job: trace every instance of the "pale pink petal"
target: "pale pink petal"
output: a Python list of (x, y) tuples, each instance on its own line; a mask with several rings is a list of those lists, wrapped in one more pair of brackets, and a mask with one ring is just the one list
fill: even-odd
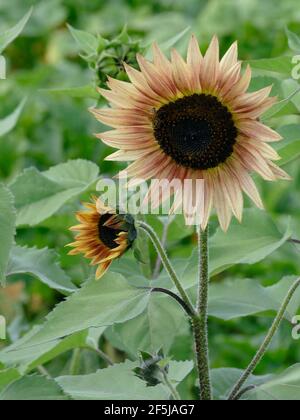
[(226, 232), (228, 229), (232, 216), (232, 212), (227, 199), (226, 189), (225, 188), (224, 183), (220, 175), (218, 170), (216, 170), (212, 177), (214, 188), (213, 195), (214, 207), (215, 207), (222, 230)]
[(235, 114), (236, 119), (252, 119), (254, 120), (258, 118), (268, 110), (275, 104), (276, 104), (278, 100), (277, 97), (270, 97), (258, 105), (252, 105), (254, 106), (247, 108), (242, 109), (244, 110), (240, 110)]
[(273, 173), (276, 178), (279, 179), (291, 181), (292, 179), (292, 177), (281, 168), (276, 165), (272, 162), (269, 162), (269, 166)]
[(192, 91), (192, 73), (190, 69), (186, 63), (180, 55), (174, 48), (171, 53), (171, 59), (173, 67), (173, 73), (175, 82), (178, 88), (183, 94), (188, 93)]
[(266, 142), (273, 142), (282, 140), (282, 136), (270, 128), (266, 126), (258, 121), (249, 119), (239, 120), (236, 123), (236, 124), (239, 131), (249, 137)]
[(224, 183), (224, 187), (226, 190), (227, 197), (233, 213), (237, 219), (241, 222), (242, 221), (243, 207), (243, 196), (242, 191), (240, 187), (239, 182), (234, 173), (231, 171), (230, 164), (229, 165), (225, 163), (223, 167), (220, 170), (220, 176)]
[(230, 68), (236, 65), (238, 60), (238, 44), (236, 40), (231, 46), (221, 60), (220, 65), (220, 71), (224, 73), (225, 73), (230, 70)]
[(117, 107), (125, 109), (128, 108), (137, 108), (143, 111), (146, 110), (149, 112), (153, 107), (153, 103), (150, 105), (140, 102), (137, 100), (133, 98), (128, 95), (124, 95), (116, 93), (110, 90), (106, 90), (104, 89), (98, 88), (99, 93), (112, 104)]
[(151, 121), (152, 117), (150, 113), (142, 112), (140, 110), (120, 109), (91, 109), (92, 114), (96, 117), (97, 121), (98, 120), (104, 124), (114, 128), (117, 128), (125, 126), (140, 126), (138, 125), (147, 126), (147, 125), (151, 126)]
[(241, 136), (239, 136), (238, 141), (242, 144), (244, 144), (246, 148), (253, 148), (257, 150), (264, 158), (272, 160), (280, 160), (281, 158), (277, 152), (268, 144), (258, 140), (252, 138)]
[(201, 85), (204, 90), (212, 90), (215, 88), (219, 75), (219, 43), (218, 39), (215, 35), (212, 40), (204, 57), (203, 62), (201, 74)]
[(249, 147), (246, 147), (241, 143), (235, 145), (235, 154), (237, 154), (244, 167), (250, 171), (254, 171), (258, 173), (264, 180), (271, 181), (277, 180), (273, 173), (270, 169), (268, 165), (268, 161), (264, 158), (262, 156), (259, 151), (254, 148), (250, 149)]
[(226, 102), (227, 101), (231, 101), (235, 99), (238, 96), (246, 92), (248, 89), (251, 81), (252, 73), (250, 66), (248, 65), (243, 76), (241, 78), (232, 88), (227, 94), (225, 97)]
[(170, 62), (163, 53), (157, 44), (158, 43), (154, 43), (152, 47), (153, 51), (153, 58), (154, 64), (164, 81), (168, 86), (175, 96), (178, 94), (178, 91), (175, 83), (173, 77), (172, 65)]
[(211, 214), (213, 203), (213, 191), (214, 185), (213, 187), (212, 177), (210, 173), (210, 171), (205, 171), (203, 172), (204, 184), (204, 210), (203, 221), (201, 225), (202, 229), (206, 229)]
[(153, 91), (159, 96), (166, 99), (166, 100), (174, 97), (174, 93), (167, 83), (165, 83), (164, 79), (160, 73), (154, 65), (146, 60), (141, 54), (137, 54), (137, 60), (141, 70), (148, 84)]
[(162, 103), (159, 100), (150, 98), (146, 95), (139, 91), (133, 84), (108, 77), (108, 79), (107, 86), (112, 90), (114, 94), (118, 95), (122, 95), (124, 97), (128, 97), (140, 103), (155, 107)]
[(150, 153), (151, 153), (159, 148), (159, 145), (152, 145), (147, 148), (139, 148), (135, 150), (119, 150), (110, 155), (105, 158), (106, 161), (133, 161), (139, 159), (144, 156)]
[(242, 63), (236, 63), (236, 65), (232, 67), (223, 75), (220, 74), (220, 78), (218, 88), (220, 95), (224, 97), (229, 92), (239, 79), (240, 78), (241, 64)]
[(142, 73), (130, 66), (125, 63), (124, 62), (124, 66), (128, 76), (130, 80), (137, 89), (137, 90), (141, 92), (146, 96), (152, 99), (160, 101), (162, 98), (159, 97), (150, 87), (145, 77)]
[(192, 89), (196, 92), (200, 92), (201, 90), (201, 86), (200, 77), (203, 60), (203, 56), (202, 56), (198, 42), (195, 36), (193, 34), (192, 36), (189, 44), (187, 58), (187, 63), (190, 69), (191, 73), (191, 79)]
[(261, 200), (260, 195), (254, 182), (248, 172), (236, 158), (232, 159), (231, 158), (230, 166), (235, 175), (238, 180), (242, 190), (245, 192), (256, 205), (259, 209), (264, 209), (264, 206)]
[(269, 86), (258, 91), (251, 93), (246, 93), (239, 96), (235, 99), (233, 103), (233, 107), (234, 111), (239, 112), (246, 111), (261, 104), (263, 102), (268, 98), (272, 90), (272, 86)]

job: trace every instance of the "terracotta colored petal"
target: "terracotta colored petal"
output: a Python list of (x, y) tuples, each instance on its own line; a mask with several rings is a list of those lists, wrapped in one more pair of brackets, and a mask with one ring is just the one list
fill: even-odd
[(99, 266), (96, 272), (96, 279), (98, 280), (106, 273), (108, 269), (111, 264), (111, 261), (104, 263), (100, 265)]

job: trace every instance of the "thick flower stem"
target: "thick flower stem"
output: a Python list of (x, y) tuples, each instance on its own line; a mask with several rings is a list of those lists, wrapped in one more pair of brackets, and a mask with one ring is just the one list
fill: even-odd
[(283, 319), (286, 311), (296, 291), (300, 285), (300, 279), (298, 279), (291, 288), (288, 293), (274, 321), (264, 341), (250, 364), (237, 383), (234, 387), (228, 399), (229, 400), (236, 400), (239, 393), (243, 386), (261, 361), (268, 349), (271, 343), (273, 338), (278, 330)]
[(209, 362), (208, 337), (208, 290), (209, 286), (208, 263), (209, 258), (208, 247), (208, 228), (204, 230), (199, 229), (199, 283), (197, 309), (197, 316), (193, 318), (192, 323), (193, 327), (196, 353), (198, 376), (199, 374), (200, 396), (200, 400), (212, 400), (212, 395), (210, 375)]
[(139, 221), (137, 224), (137, 227), (141, 228), (147, 233), (160, 257), (164, 267), (165, 268), (183, 300), (189, 309), (191, 313), (195, 314), (195, 311), (191, 302), (189, 298), (181, 284), (173, 267), (167, 255), (165, 250), (158, 237), (155, 231), (147, 223)]

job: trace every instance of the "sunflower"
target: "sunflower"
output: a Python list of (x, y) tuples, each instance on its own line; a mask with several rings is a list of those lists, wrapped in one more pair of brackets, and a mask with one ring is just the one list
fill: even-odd
[[(216, 209), (222, 229), (226, 231), (233, 215), (241, 222), (243, 211), (243, 191), (247, 194), (259, 208), (263, 208), (263, 203), (251, 175), (254, 171), (267, 181), (291, 178), (273, 162), (280, 159), (279, 154), (268, 144), (282, 139), (280, 135), (262, 123), (259, 117), (275, 103), (277, 98), (269, 96), (273, 87), (267, 87), (252, 93), (247, 92), (251, 79), (251, 70), (249, 65), (242, 74), (238, 53), (237, 41), (232, 45), (222, 59), (219, 58), (219, 43), (217, 37), (213, 38), (203, 57), (196, 39), (193, 35), (189, 44), (186, 62), (174, 49), (169, 61), (156, 44), (153, 45), (153, 62), (149, 62), (142, 55), (137, 55), (140, 71), (124, 64), (130, 82), (108, 79), (109, 90), (100, 89), (100, 93), (112, 104), (112, 108), (91, 110), (99, 121), (115, 129), (96, 135), (106, 144), (119, 150), (106, 159), (113, 161), (134, 161), (126, 170), (120, 172), (119, 178), (130, 177), (129, 186), (141, 179), (171, 180), (202, 179), (204, 202), (199, 218), (203, 229), (206, 227), (212, 208)], [(175, 192), (174, 203), (178, 206), (182, 200)], [(151, 184), (152, 189), (158, 189), (158, 182)], [(191, 213), (188, 205), (187, 213)]]
[(69, 255), (75, 255), (83, 253), (87, 259), (91, 259), (91, 265), (97, 265), (96, 278), (99, 279), (107, 270), (112, 262), (123, 254), (132, 246), (137, 234), (134, 223), (134, 218), (130, 215), (117, 214), (117, 212), (107, 207), (97, 198), (93, 196), (93, 202), (83, 204), (86, 210), (77, 212), (76, 217), (80, 224), (70, 228), (71, 231), (80, 232), (76, 237), (76, 242), (66, 245), (75, 248), (69, 252)]

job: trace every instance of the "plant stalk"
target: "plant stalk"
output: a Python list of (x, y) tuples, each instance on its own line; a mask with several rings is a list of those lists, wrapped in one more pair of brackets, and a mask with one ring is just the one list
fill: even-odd
[(144, 222), (137, 222), (137, 226), (144, 230), (147, 233), (160, 257), (164, 267), (165, 268), (183, 300), (189, 309), (191, 313), (195, 314), (195, 310), (187, 294), (182, 286), (178, 277), (167, 255), (165, 250), (153, 228)]
[(199, 258), (199, 282), (198, 291), (197, 312), (197, 316), (192, 319), (196, 354), (197, 368), (199, 378), (200, 392), (200, 400), (212, 400), (212, 394), (210, 374), (209, 363), (208, 331), (208, 294), (209, 284), (208, 263), (209, 259), (208, 240), (208, 228), (203, 230), (199, 228), (198, 236)]
[(300, 279), (298, 279), (293, 285), (289, 291), (269, 331), (266, 337), (258, 351), (248, 367), (234, 387), (229, 396), (228, 400), (235, 400), (240, 391), (246, 382), (259, 364), (263, 358), (280, 326), (283, 319), (286, 311), (296, 291), (300, 285)]

